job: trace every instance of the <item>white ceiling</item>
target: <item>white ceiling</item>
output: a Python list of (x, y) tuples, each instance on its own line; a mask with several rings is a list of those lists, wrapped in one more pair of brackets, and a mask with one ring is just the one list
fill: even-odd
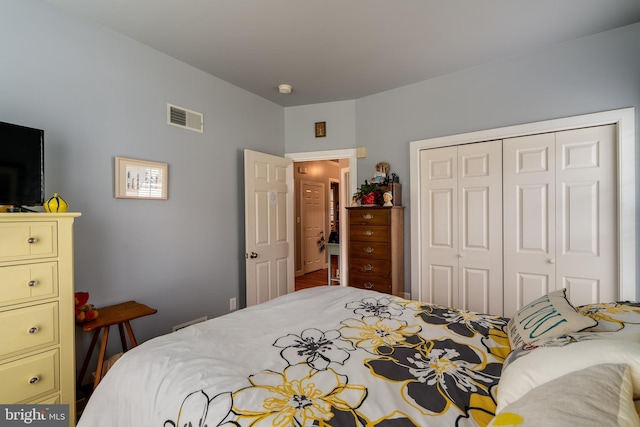
[[(88, 18), (215, 76), (283, 106), (302, 105), (358, 98), (546, 47), (565, 41), (640, 21), (640, 1), (636, 0), (44, 0), (62, 9)], [(292, 84), (294, 90), (288, 95), (279, 94), (277, 88), (280, 83)]]

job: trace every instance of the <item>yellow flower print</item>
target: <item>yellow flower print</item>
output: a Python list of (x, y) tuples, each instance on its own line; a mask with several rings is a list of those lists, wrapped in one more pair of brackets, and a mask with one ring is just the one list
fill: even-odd
[(233, 396), (233, 411), (239, 415), (238, 422), (247, 421), (252, 426), (310, 426), (315, 421), (329, 421), (333, 416), (333, 407), (343, 411), (353, 410), (359, 407), (366, 396), (366, 388), (362, 386), (351, 386), (331, 369), (318, 371), (305, 364), (300, 364), (287, 367), (282, 374), (276, 372), (266, 371), (250, 377), (251, 386), (237, 391)]
[(422, 328), (418, 325), (409, 325), (405, 322), (397, 319), (383, 318), (370, 316), (359, 319), (347, 319), (341, 322), (344, 326), (340, 330), (342, 336), (353, 341), (357, 347), (374, 353), (378, 347), (384, 346), (391, 347), (395, 345), (405, 343), (408, 337), (415, 336)]

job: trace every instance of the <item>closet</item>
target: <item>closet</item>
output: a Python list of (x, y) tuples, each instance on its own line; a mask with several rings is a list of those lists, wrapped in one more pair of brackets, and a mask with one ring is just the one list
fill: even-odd
[(553, 290), (566, 288), (572, 302), (577, 305), (603, 301), (614, 301), (618, 296), (616, 169), (616, 125), (592, 127), (421, 150), (419, 162), (420, 176), (420, 271), (422, 299), (442, 305), (510, 317), (526, 303)]

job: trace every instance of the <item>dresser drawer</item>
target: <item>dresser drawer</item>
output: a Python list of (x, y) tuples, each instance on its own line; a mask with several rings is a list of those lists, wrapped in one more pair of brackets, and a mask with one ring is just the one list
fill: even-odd
[(387, 242), (389, 238), (388, 234), (389, 230), (388, 226), (355, 225), (351, 225), (349, 234), (351, 241), (378, 242)]
[(33, 259), (57, 256), (57, 223), (53, 221), (43, 221), (45, 222), (17, 223), (6, 223), (0, 224), (0, 261), (29, 259)]
[(0, 360), (26, 352), (44, 348), (58, 343), (58, 302), (53, 302), (34, 306), (0, 312)]
[(392, 284), (390, 279), (376, 278), (363, 278), (360, 276), (355, 276), (351, 275), (349, 283), (349, 286), (364, 289), (372, 290), (384, 293), (392, 293)]
[(351, 225), (389, 225), (389, 210), (385, 209), (368, 209), (353, 209), (349, 211), (349, 221)]
[(379, 259), (387, 259), (389, 256), (389, 245), (385, 242), (370, 242), (352, 241), (349, 248), (349, 257), (352, 258)]
[(57, 262), (26, 264), (14, 266), (0, 267), (0, 306), (32, 301), (44, 298), (55, 297), (58, 295), (58, 281)]
[(41, 397), (55, 393), (59, 388), (59, 359), (58, 350), (55, 349), (13, 362), (0, 365), (0, 402), (7, 404), (12, 404), (35, 400)]
[(363, 277), (377, 276), (386, 278), (390, 276), (390, 259), (373, 259), (351, 258), (350, 257), (349, 268), (350, 273)]
[(47, 397), (43, 399), (39, 399), (35, 402), (32, 404), (48, 404), (46, 405), (60, 404), (60, 394), (55, 394), (55, 395)]

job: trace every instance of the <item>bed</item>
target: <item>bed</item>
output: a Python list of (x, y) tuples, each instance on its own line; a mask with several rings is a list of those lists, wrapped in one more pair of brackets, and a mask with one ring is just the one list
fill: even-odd
[[(376, 426), (384, 427), (441, 426), (533, 425), (526, 409), (518, 406), (530, 394), (568, 374), (596, 366), (603, 369), (592, 375), (598, 378), (616, 378), (612, 392), (626, 403), (608, 411), (631, 426), (640, 426), (633, 398), (640, 398), (640, 339), (628, 339), (633, 333), (624, 321), (613, 320), (611, 330), (589, 331), (610, 307), (585, 307), (583, 312), (572, 308), (577, 315), (591, 320), (582, 336), (575, 331), (560, 330), (523, 343), (513, 352), (514, 319), (447, 308), (360, 289), (335, 286), (303, 290), (150, 340), (125, 353), (111, 368), (95, 390), (81, 416), (78, 427), (177, 426)], [(604, 341), (613, 336), (617, 337), (609, 350), (600, 345), (602, 356), (577, 367), (555, 367), (542, 380), (530, 372), (550, 359), (557, 366), (558, 352), (586, 341)], [(640, 316), (640, 308), (630, 305), (624, 315)], [(536, 354), (552, 351), (552, 355), (537, 361)], [(518, 380), (520, 370), (528, 375), (528, 383)], [(608, 358), (609, 352), (620, 355), (617, 359)], [(504, 375), (508, 381), (502, 398)]]

